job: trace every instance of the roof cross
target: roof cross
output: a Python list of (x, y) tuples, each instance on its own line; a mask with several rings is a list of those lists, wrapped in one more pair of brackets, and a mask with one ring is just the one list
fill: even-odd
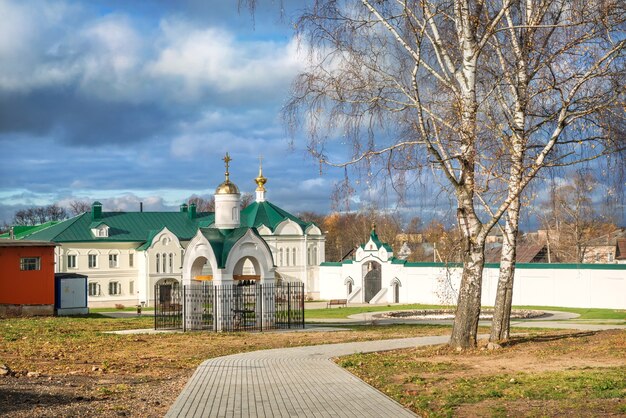
[(226, 180), (229, 180), (229, 164), (232, 160), (227, 152), (223, 160), (225, 162), (226, 170), (225, 174), (226, 178)]

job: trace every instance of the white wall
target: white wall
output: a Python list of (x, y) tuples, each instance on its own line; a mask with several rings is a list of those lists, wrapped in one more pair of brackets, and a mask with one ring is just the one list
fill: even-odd
[[(626, 309), (626, 266), (607, 265), (605, 269), (597, 265), (565, 266), (531, 265), (519, 265), (516, 271), (513, 296), (513, 305), (526, 305)], [(388, 288), (387, 303), (391, 303), (393, 299), (392, 282), (396, 278), (401, 284), (399, 294), (401, 303), (446, 304), (455, 304), (461, 277), (461, 268), (447, 268), (430, 264), (425, 266), (408, 266), (385, 263), (382, 269), (382, 286)], [(320, 267), (320, 298), (324, 299), (347, 298), (345, 283), (348, 276), (352, 277), (356, 287), (362, 286), (361, 263), (354, 263)], [(493, 306), (497, 288), (498, 268), (485, 268), (483, 277), (482, 304), (486, 306)]]

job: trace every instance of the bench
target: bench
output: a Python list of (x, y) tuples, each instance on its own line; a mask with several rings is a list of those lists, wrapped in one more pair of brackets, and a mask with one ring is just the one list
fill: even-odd
[(332, 299), (328, 302), (327, 303), (327, 308), (329, 308), (333, 306), (342, 306), (347, 307), (347, 299)]

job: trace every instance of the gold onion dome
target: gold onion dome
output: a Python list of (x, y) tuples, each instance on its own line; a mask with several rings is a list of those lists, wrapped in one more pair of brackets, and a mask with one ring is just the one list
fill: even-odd
[(257, 184), (257, 188), (256, 191), (266, 191), (264, 186), (267, 182), (267, 178), (264, 177), (262, 173), (262, 161), (260, 161), (259, 172), (258, 176), (255, 179), (255, 183)]
[(232, 160), (227, 152), (223, 160), (226, 166), (225, 177), (225, 181), (218, 186), (216, 190), (215, 194), (239, 194), (239, 189), (235, 184), (230, 181), (229, 176), (229, 164)]

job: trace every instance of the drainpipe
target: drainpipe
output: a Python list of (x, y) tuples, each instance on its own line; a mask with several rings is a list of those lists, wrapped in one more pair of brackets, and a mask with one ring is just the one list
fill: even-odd
[(304, 272), (303, 281), (303, 282), (307, 288), (308, 286), (307, 284), (308, 280), (308, 276), (307, 265), (308, 261), (307, 254), (307, 239), (308, 235), (305, 231), (304, 238), (304, 249), (302, 253), (302, 256), (304, 260), (303, 265)]

